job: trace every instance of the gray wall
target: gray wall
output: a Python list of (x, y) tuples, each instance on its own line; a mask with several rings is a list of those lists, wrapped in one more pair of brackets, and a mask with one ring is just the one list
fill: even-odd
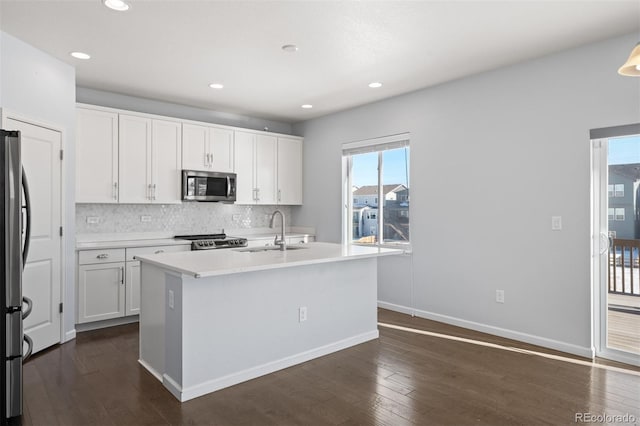
[(63, 164), (64, 203), (65, 215), (64, 219), (65, 235), (64, 239), (65, 259), (64, 271), (65, 276), (63, 301), (66, 307), (63, 318), (63, 330), (73, 337), (75, 320), (75, 219), (74, 215), (75, 209), (75, 162), (74, 150), (75, 130), (75, 72), (74, 68), (5, 33), (0, 32), (0, 107), (25, 117), (63, 129), (63, 147), (65, 151), (65, 160)]
[[(638, 122), (640, 117), (640, 79), (619, 76), (616, 72), (638, 40), (638, 33), (578, 48), (294, 125), (294, 131), (305, 136), (304, 181), (305, 205), (293, 211), (294, 223), (315, 224), (318, 241), (341, 241), (341, 143), (406, 132), (411, 132), (411, 215), (413, 258), (386, 259), (380, 266), (379, 295), (382, 305), (432, 318), (585, 355), (591, 354), (590, 207), (590, 129)], [(563, 231), (551, 231), (551, 215), (562, 215)], [(495, 303), (495, 289), (505, 290), (505, 304)]]
[(270, 132), (292, 134), (292, 124), (275, 121), (229, 113), (208, 110), (161, 101), (130, 96), (122, 94), (86, 88), (78, 87), (76, 92), (77, 102), (122, 109), (144, 113), (155, 114), (178, 118), (239, 127), (256, 130), (265, 130), (266, 126)]

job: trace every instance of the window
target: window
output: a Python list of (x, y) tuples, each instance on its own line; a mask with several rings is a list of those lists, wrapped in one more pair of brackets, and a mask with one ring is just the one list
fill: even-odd
[(611, 221), (625, 221), (625, 208), (608, 208), (608, 220)]
[(608, 184), (608, 196), (611, 197), (624, 197), (624, 184)]
[(410, 243), (409, 215), (410, 201), (409, 178), (409, 134), (402, 134), (382, 138), (343, 144), (344, 184), (343, 196), (345, 208), (343, 226), (344, 241), (357, 244), (378, 245), (406, 245)]

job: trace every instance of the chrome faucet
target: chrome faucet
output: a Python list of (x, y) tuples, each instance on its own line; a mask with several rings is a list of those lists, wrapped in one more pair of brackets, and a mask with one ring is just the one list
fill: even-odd
[(285, 226), (285, 216), (280, 210), (276, 210), (272, 215), (271, 219), (270, 228), (274, 228), (276, 214), (280, 214), (281, 218), (281, 236), (279, 240), (277, 234), (274, 240), (274, 244), (280, 246), (280, 251), (286, 251)]

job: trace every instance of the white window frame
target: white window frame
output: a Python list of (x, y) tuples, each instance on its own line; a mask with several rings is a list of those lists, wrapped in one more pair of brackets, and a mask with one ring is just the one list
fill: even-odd
[[(393, 135), (377, 138), (345, 143), (342, 144), (342, 176), (343, 188), (342, 243), (348, 245), (359, 245), (352, 241), (353, 229), (353, 185), (351, 173), (353, 163), (352, 160), (352, 155), (360, 154), (368, 152), (378, 152), (400, 148), (410, 148), (410, 133), (403, 133), (401, 134)], [(378, 242), (373, 246), (380, 247), (404, 248), (411, 251), (411, 242), (405, 243), (396, 243), (384, 242), (384, 213), (382, 203), (378, 203), (377, 221), (378, 229)], [(383, 172), (382, 155), (378, 155), (378, 199), (383, 199), (383, 186), (382, 182)], [(413, 216), (410, 214), (411, 204), (409, 206), (409, 218)], [(408, 172), (410, 172), (410, 164), (407, 164)], [(411, 230), (411, 220), (409, 219), (409, 225)], [(371, 246), (373, 244), (363, 244), (361, 245)]]

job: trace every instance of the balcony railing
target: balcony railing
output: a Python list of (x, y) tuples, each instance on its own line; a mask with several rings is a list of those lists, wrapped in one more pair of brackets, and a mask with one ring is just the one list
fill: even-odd
[(612, 238), (612, 243), (609, 252), (609, 282), (608, 289), (609, 293), (640, 297), (640, 240), (630, 239), (622, 239)]

